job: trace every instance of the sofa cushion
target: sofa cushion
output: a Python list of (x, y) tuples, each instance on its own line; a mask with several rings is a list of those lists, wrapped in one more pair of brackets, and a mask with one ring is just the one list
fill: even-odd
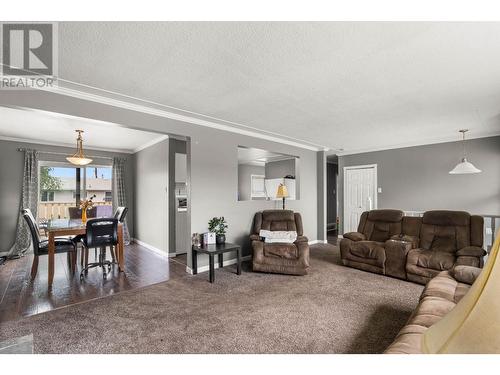
[(379, 210), (365, 211), (361, 216), (358, 228), (358, 232), (364, 234), (367, 240), (383, 242), (387, 240), (393, 235), (401, 233), (401, 223), (403, 215), (403, 212), (399, 210), (383, 209)]
[(359, 241), (357, 242), (353, 242), (351, 246), (351, 253), (356, 256), (361, 258), (372, 259), (380, 259), (381, 257), (385, 257), (384, 244), (380, 242), (370, 241)]
[(428, 328), (440, 320), (449, 312), (455, 307), (456, 303), (440, 297), (429, 295), (422, 299), (414, 314), (408, 323), (422, 326)]
[(364, 235), (364, 234), (356, 232), (349, 232), (343, 234), (343, 238), (345, 238), (349, 239), (353, 241), (359, 241), (366, 240), (366, 238)]
[(281, 243), (266, 243), (264, 246), (264, 256), (269, 257), (274, 257), (288, 259), (298, 259), (298, 249), (296, 245), (292, 243), (293, 244)]
[(415, 265), (422, 268), (430, 269), (440, 271), (447, 270), (451, 269), (454, 265), (455, 259), (454, 255), (446, 252), (442, 252), (429, 250), (419, 249), (413, 249), (409, 251), (407, 261), (408, 264)]
[(460, 265), (462, 266), (455, 266), (452, 272), (453, 273), (453, 277), (458, 281), (465, 284), (472, 285), (479, 275), (482, 269), (475, 267), (468, 266), (464, 266)]
[(438, 251), (454, 252), (471, 244), (470, 237), (471, 233), (470, 222), (470, 216), (467, 212), (457, 211), (426, 211), (422, 218), (421, 237), (420, 246), (425, 249), (430, 249)]
[(368, 216), (367, 219), (371, 221), (392, 222), (401, 222), (402, 219), (404, 214), (401, 210), (385, 209), (382, 209), (378, 210), (372, 210), (368, 212)]
[(455, 280), (451, 271), (445, 271), (440, 273), (427, 284), (422, 294), (418, 305), (407, 323), (401, 330), (396, 337), (393, 343), (386, 349), (385, 353), (390, 354), (415, 354), (422, 353), (422, 336), (428, 328), (442, 319), (445, 315), (451, 311), (470, 288), (470, 285), (465, 284)]

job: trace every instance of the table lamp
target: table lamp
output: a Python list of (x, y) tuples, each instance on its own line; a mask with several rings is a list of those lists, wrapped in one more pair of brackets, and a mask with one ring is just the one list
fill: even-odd
[(500, 353), (500, 257), (499, 253), (500, 241), (500, 232), (499, 230), (486, 264), (476, 280), (467, 293), (451, 311), (442, 319), (427, 330), (423, 336), (422, 346), (424, 353), (475, 353), (479, 354), (494, 353)]
[(285, 185), (281, 183), (279, 184), (277, 191), (276, 198), (282, 198), (283, 200), (283, 211), (285, 208), (285, 199), (289, 196), (288, 191)]

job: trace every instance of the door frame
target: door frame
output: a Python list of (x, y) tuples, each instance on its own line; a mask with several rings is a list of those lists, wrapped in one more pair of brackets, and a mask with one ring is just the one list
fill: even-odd
[(343, 199), (342, 222), (343, 220), (342, 227), (342, 233), (345, 233), (345, 222), (347, 202), (347, 185), (346, 176), (347, 170), (364, 169), (374, 169), (374, 192), (373, 209), (377, 209), (378, 205), (378, 168), (377, 164), (366, 164), (368, 165), (345, 166), (343, 168)]

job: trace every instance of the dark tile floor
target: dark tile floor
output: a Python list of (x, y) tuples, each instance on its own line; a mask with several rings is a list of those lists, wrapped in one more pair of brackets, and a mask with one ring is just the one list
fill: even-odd
[[(126, 246), (125, 256), (126, 272), (119, 273), (116, 265), (105, 281), (102, 277), (102, 270), (98, 268), (90, 269), (88, 275), (82, 282), (79, 277), (80, 264), (76, 273), (72, 274), (68, 266), (66, 254), (56, 254), (55, 275), (52, 290), (47, 289), (47, 256), (41, 256), (36, 278), (31, 282), (29, 277), (33, 256), (29, 255), (18, 259), (8, 261), (0, 267), (0, 322), (40, 313), (61, 307), (138, 288), (168, 280), (172, 273), (185, 273), (185, 264), (168, 260), (136, 244)], [(89, 261), (93, 261), (93, 251)]]

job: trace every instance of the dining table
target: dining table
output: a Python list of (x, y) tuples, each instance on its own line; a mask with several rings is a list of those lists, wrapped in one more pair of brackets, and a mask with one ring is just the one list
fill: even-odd
[[(51, 287), (53, 283), (55, 263), (55, 237), (86, 235), (86, 224), (80, 219), (52, 219), (47, 222), (46, 231), (48, 238), (48, 286)], [(118, 223), (118, 240), (116, 256), (120, 273), (125, 271), (124, 251), (125, 251), (123, 235), (123, 223)]]

